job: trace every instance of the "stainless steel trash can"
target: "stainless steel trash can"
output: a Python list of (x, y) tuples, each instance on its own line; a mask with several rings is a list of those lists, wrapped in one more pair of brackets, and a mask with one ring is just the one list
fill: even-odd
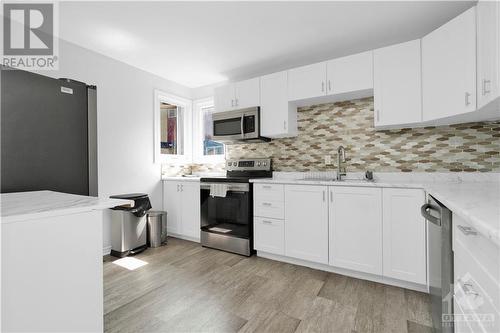
[(149, 211), (147, 218), (147, 242), (149, 247), (158, 247), (166, 242), (167, 234), (167, 212), (161, 211)]

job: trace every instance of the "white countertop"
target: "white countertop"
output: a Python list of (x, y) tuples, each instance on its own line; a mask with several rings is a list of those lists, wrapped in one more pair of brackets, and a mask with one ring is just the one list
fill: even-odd
[(500, 246), (500, 183), (471, 182), (469, 183), (443, 184), (436, 183), (423, 185), (426, 192), (430, 194), (437, 199), (449, 209), (469, 223), (480, 233)]
[(350, 180), (348, 179), (340, 182), (336, 181), (326, 181), (302, 179), (270, 178), (263, 179), (251, 179), (252, 183), (283, 184), (312, 185), (343, 186), (381, 187), (402, 188), (413, 188), (422, 189), (440, 201), (453, 212), (468, 222), (482, 234), (500, 246), (500, 182), (496, 181), (455, 181), (456, 182), (429, 180), (433, 182), (422, 181), (422, 179), (382, 179), (374, 182), (356, 179)]
[(32, 191), (28, 192), (6, 193), (0, 195), (0, 202), (1, 224), (47, 217), (51, 216), (72, 214), (96, 210), (101, 210), (122, 205), (132, 205), (135, 203), (131, 200), (113, 199), (107, 199), (49, 191)]
[(162, 179), (164, 181), (180, 181), (195, 182), (199, 182), (201, 177), (199, 176), (186, 176), (188, 177), (182, 176), (163, 176)]

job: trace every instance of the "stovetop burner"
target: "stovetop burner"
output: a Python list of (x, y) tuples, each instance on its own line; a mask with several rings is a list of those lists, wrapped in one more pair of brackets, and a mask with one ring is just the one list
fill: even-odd
[(240, 160), (230, 160), (226, 161), (226, 175), (224, 176), (201, 178), (199, 182), (229, 182), (248, 183), (251, 178), (272, 178), (272, 172), (271, 159), (242, 159)]

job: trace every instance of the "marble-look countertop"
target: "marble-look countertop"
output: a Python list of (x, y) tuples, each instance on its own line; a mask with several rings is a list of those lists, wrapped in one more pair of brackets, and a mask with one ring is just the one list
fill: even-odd
[(6, 193), (0, 195), (0, 204), (1, 224), (47, 217), (51, 216), (72, 214), (85, 212), (93, 210), (101, 210), (122, 205), (134, 205), (133, 200), (113, 199), (108, 199), (49, 191), (32, 191), (28, 192)]
[(164, 181), (182, 181), (199, 182), (201, 177), (202, 178), (208, 178), (225, 177), (227, 173), (223, 172), (207, 172), (203, 173), (199, 173), (182, 176), (183, 175), (172, 176), (163, 175), (161, 179)]
[(369, 181), (358, 179), (348, 179), (341, 181), (315, 180), (307, 179), (292, 179), (286, 178), (272, 178), (252, 179), (251, 182), (256, 183), (279, 184), (319, 185), (336, 186), (386, 187), (395, 188), (413, 188), (422, 189), (440, 201), (453, 212), (469, 223), (480, 233), (500, 246), (500, 181), (485, 181), (483, 178), (478, 181), (438, 181), (434, 179), (427, 181), (420, 179), (382, 179), (374, 181)]
[(181, 176), (163, 176), (162, 179), (164, 181), (178, 181), (195, 182), (199, 182), (201, 177), (199, 176), (187, 176), (189, 177)]

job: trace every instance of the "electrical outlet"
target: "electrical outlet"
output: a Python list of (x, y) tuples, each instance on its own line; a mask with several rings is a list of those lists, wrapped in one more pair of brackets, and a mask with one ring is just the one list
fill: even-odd
[(326, 165), (331, 165), (332, 163), (331, 157), (330, 155), (326, 155), (324, 156), (325, 164)]

